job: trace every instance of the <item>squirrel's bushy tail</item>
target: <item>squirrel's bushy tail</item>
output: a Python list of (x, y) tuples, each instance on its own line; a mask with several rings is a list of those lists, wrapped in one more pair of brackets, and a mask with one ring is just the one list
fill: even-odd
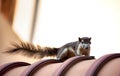
[(20, 43), (16, 43), (12, 44), (13, 46), (13, 48), (11, 48), (7, 51), (5, 52), (9, 53), (14, 54), (20, 53), (25, 56), (30, 57), (41, 59), (41, 58), (49, 56), (56, 56), (58, 51), (58, 48), (46, 47), (42, 47), (38, 45), (36, 45), (36, 46), (31, 43), (29, 43), (21, 41)]

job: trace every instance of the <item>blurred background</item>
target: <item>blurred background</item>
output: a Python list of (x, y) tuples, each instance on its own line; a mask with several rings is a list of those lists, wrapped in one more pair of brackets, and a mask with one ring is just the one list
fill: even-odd
[(120, 4), (120, 0), (1, 0), (1, 10), (4, 14), (11, 24), (11, 26), (20, 37), (22, 39), (25, 41), (32, 42), (35, 44), (38, 44), (42, 46), (57, 47), (59, 47), (69, 42), (75, 41), (79, 39), (77, 38), (85, 36), (90, 37), (92, 38), (91, 43), (91, 55), (98, 57), (108, 53), (113, 53), (120, 52)]

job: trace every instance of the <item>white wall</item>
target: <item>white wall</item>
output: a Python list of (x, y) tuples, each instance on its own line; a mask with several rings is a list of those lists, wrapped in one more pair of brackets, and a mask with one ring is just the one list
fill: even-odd
[(68, 42), (74, 41), (78, 39), (78, 37), (89, 36), (87, 37), (92, 37), (91, 54), (92, 55), (96, 55), (94, 56), (99, 57), (107, 53), (119, 52), (120, 50), (120, 8), (120, 0), (41, 0), (40, 3), (41, 4), (39, 7), (39, 12), (35, 36), (33, 42), (39, 44), (43, 46), (53, 46), (58, 47)]
[(32, 0), (17, 0), (16, 3), (17, 1), (16, 5), (14, 19), (13, 23), (13, 27), (16, 32), (21, 38), (22, 39), (26, 41), (29, 41), (30, 37), (31, 26), (33, 18), (33, 14), (34, 6), (35, 3), (34, 2), (36, 1)]

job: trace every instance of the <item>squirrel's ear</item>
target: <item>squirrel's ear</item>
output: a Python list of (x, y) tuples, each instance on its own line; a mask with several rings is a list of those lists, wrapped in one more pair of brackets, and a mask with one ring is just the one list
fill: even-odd
[(81, 43), (81, 38), (80, 37), (78, 38)]
[(91, 40), (91, 37), (88, 39)]

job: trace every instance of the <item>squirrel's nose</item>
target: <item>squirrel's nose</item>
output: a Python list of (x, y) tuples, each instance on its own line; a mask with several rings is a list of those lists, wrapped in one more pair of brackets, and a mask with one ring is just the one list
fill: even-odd
[(87, 49), (89, 49), (89, 47), (84, 48)]

